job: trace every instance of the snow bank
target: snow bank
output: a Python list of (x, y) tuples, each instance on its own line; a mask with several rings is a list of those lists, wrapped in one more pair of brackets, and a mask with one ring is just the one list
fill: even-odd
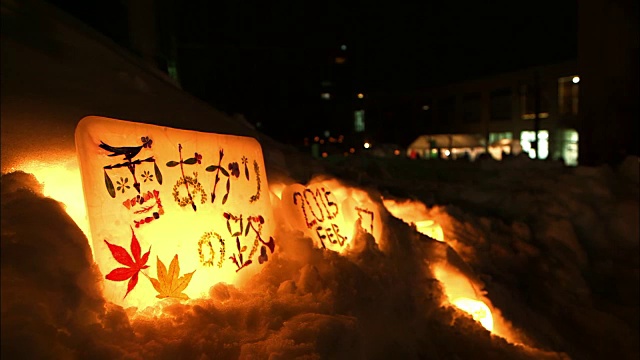
[[(530, 167), (513, 162), (462, 165), (451, 162), (398, 161), (390, 162), (379, 160), (373, 166), (369, 158), (366, 165), (344, 171), (343, 164), (331, 165), (328, 170), (335, 174), (342, 174), (365, 183), (377, 181), (387, 198), (399, 196), (430, 204), (428, 214), (442, 225), (447, 241), (483, 281), (485, 289), (493, 304), (532, 345), (566, 352), (576, 358), (634, 358), (638, 357), (639, 279), (639, 207), (638, 186), (633, 174), (637, 174), (637, 158), (630, 157), (617, 170), (606, 166), (595, 168), (566, 168), (554, 163), (530, 161)], [(370, 178), (367, 169), (373, 167), (380, 168), (379, 173), (402, 174), (397, 176)]]
[(156, 307), (144, 309), (125, 309), (106, 302), (101, 296), (101, 277), (91, 259), (87, 240), (56, 201), (42, 196), (36, 180), (23, 172), (2, 175), (2, 345), (2, 355), (18, 355), (27, 358), (283, 358), (421, 358), (442, 359), (475, 357), (482, 359), (511, 358), (518, 359), (561, 358), (565, 355), (512, 344), (489, 333), (469, 317), (449, 306), (443, 306), (441, 287), (431, 272), (427, 263), (441, 261), (451, 256), (446, 245), (418, 234), (409, 226), (385, 213), (387, 250), (383, 251), (376, 247), (370, 235), (360, 232), (357, 240), (374, 244), (344, 255), (314, 248), (310, 239), (301, 238), (294, 232), (279, 231), (279, 255), (268, 262), (263, 271), (240, 288), (221, 283), (213, 284), (208, 298), (193, 300), (183, 304), (166, 299)]

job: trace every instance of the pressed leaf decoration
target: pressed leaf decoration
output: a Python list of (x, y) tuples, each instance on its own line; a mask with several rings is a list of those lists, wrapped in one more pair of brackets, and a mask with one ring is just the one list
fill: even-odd
[(179, 275), (180, 269), (178, 256), (176, 253), (170, 264), (168, 272), (166, 267), (162, 261), (157, 257), (157, 274), (158, 278), (149, 278), (155, 290), (159, 293), (156, 297), (161, 299), (170, 297), (185, 300), (190, 298), (185, 294), (183, 292), (189, 284), (195, 271), (186, 274), (180, 277)]
[(163, 178), (159, 168), (154, 160), (154, 170), (158, 183), (162, 185), (163, 181)]
[(104, 171), (105, 184), (108, 192), (111, 197), (114, 198), (116, 197), (116, 193), (115, 188), (112, 181), (105, 170)]
[(138, 275), (141, 270), (150, 267), (146, 265), (150, 252), (150, 248), (145, 254), (141, 256), (141, 248), (132, 228), (132, 237), (130, 246), (132, 257), (123, 247), (107, 242), (109, 241), (104, 240), (113, 256), (116, 261), (127, 267), (116, 268), (106, 275), (105, 278), (112, 281), (122, 281), (129, 280), (126, 293), (124, 297), (125, 299), (129, 292), (133, 290), (138, 282)]

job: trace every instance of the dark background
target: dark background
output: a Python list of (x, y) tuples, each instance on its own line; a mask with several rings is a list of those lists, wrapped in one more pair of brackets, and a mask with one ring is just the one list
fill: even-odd
[[(495, 1), (483, 4), (475, 1), (410, 2), (406, 4), (399, 2), (330, 1), (318, 2), (271, 2), (147, 0), (137, 1), (135, 7), (125, 1), (95, 1), (83, 3), (67, 0), (48, 1), (90, 25), (123, 46), (137, 52), (146, 45), (151, 54), (139, 54), (167, 73), (172, 66), (182, 88), (228, 114), (242, 114), (262, 131), (280, 141), (297, 144), (306, 136), (313, 136), (330, 127), (340, 130), (340, 123), (352, 123), (323, 108), (322, 81), (329, 81), (332, 85), (333, 100), (351, 107), (359, 91), (366, 95), (408, 93), (432, 86), (537, 65), (557, 62), (577, 57), (577, 2), (544, 0), (527, 2)], [(135, 35), (146, 31), (144, 46), (134, 46)], [(335, 62), (337, 56), (347, 60), (338, 67)], [(396, 142), (390, 134), (385, 142)]]

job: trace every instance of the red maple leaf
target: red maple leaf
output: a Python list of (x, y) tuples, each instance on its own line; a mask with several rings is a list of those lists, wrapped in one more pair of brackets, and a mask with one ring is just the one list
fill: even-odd
[(126, 298), (127, 294), (137, 285), (139, 271), (150, 267), (146, 263), (148, 260), (150, 252), (150, 248), (145, 254), (141, 256), (141, 248), (132, 228), (132, 237), (130, 246), (133, 259), (123, 247), (110, 243), (104, 240), (116, 261), (126, 266), (112, 270), (105, 278), (114, 281), (122, 281), (129, 280), (126, 295), (122, 298)]

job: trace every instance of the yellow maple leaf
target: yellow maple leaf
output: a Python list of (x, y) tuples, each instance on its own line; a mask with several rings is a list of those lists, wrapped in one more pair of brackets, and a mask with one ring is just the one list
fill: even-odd
[(154, 288), (159, 293), (156, 297), (161, 299), (171, 297), (186, 300), (190, 298), (186, 294), (182, 293), (186, 288), (190, 282), (195, 270), (180, 277), (179, 276), (180, 271), (178, 255), (176, 254), (170, 264), (168, 272), (163, 262), (157, 256), (157, 279), (153, 278), (149, 278)]

